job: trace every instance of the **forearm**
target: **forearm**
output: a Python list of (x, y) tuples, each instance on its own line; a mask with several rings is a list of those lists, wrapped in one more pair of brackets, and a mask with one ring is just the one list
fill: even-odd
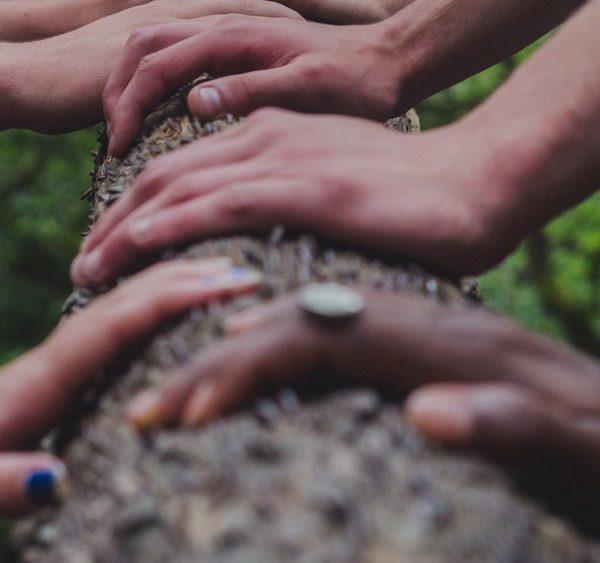
[(593, 0), (580, 10), (565, 27), (514, 73), (512, 77), (487, 101), (456, 125), (465, 134), (478, 139), (484, 153), (479, 162), (490, 182), (486, 188), (493, 211), (494, 221), (500, 224), (497, 234), (501, 237), (513, 237), (516, 242), (555, 216), (587, 197), (600, 186), (600, 65), (596, 55), (600, 50), (600, 38), (597, 32), (600, 21), (600, 0)]
[(387, 41), (397, 53), (399, 67), (400, 109), (404, 110), (415, 105), (427, 97), (460, 81), (504, 59), (540, 37), (564, 21), (585, 0), (523, 0), (416, 0), (393, 16), (378, 24), (387, 35)]
[(9, 41), (25, 41), (43, 38), (67, 32), (110, 14), (133, 5), (143, 3), (144, 0), (139, 1), (99, 0), (11, 0), (0, 3), (0, 40)]

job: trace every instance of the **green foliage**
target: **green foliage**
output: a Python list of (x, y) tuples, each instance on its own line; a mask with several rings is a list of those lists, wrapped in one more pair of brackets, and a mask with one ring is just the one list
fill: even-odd
[(26, 131), (12, 130), (0, 134), (0, 258), (0, 364), (39, 342), (57, 322), (62, 304), (71, 287), (68, 277), (68, 268), (81, 240), (80, 233), (85, 229), (88, 206), (78, 198), (90, 185), (89, 173), (92, 163), (90, 152), (96, 145), (96, 131), (88, 130), (68, 135), (52, 137), (39, 135)]

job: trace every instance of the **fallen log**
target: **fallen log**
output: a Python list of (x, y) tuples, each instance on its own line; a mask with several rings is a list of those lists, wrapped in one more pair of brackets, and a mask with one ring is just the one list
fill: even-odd
[[(229, 255), (236, 265), (262, 269), (267, 282), (259, 294), (194, 309), (133, 352), (129, 360), (106, 371), (87, 389), (78, 406), (45, 443), (64, 458), (73, 480), (64, 502), (16, 523), (11, 540), (15, 561), (76, 562), (182, 561), (231, 562), (297, 561), (308, 562), (534, 562), (600, 561), (600, 545), (583, 535), (567, 519), (554, 514), (520, 488), (505, 470), (474, 454), (447, 451), (420, 439), (401, 416), (400, 399), (371, 388), (352, 388), (324, 373), (292, 388), (271, 389), (246, 408), (198, 429), (160, 429), (140, 437), (124, 420), (126, 402), (141, 389), (166, 377), (168, 370), (220, 336), (228, 313), (291, 290), (311, 280), (330, 280), (419, 293), (444, 302), (474, 306), (474, 285), (467, 280), (447, 280), (407, 262), (390, 262), (326, 243), (307, 233), (287, 233), (280, 226), (264, 236), (222, 237), (168, 250), (153, 259)], [(150, 159), (234, 123), (231, 117), (202, 124), (189, 115), (179, 94), (148, 118), (142, 135), (122, 162), (106, 156), (105, 138), (96, 157), (93, 186), (87, 195), (92, 204), (91, 223), (126, 189)], [(100, 290), (77, 289), (67, 302), (66, 313), (85, 306)], [(409, 113), (390, 125), (406, 133), (415, 128), (416, 116)]]

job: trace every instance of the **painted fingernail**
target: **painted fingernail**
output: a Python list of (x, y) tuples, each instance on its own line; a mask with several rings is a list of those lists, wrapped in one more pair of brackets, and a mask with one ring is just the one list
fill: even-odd
[(30, 503), (39, 506), (49, 504), (63, 498), (66, 487), (67, 475), (65, 467), (61, 465), (56, 465), (50, 468), (37, 468), (28, 473), (25, 479), (24, 487), (26, 496)]
[(182, 422), (186, 425), (191, 426), (195, 426), (207, 420), (212, 413), (216, 388), (213, 382), (204, 382), (197, 387), (193, 395), (189, 404), (185, 408), (182, 418)]
[(206, 115), (211, 116), (218, 115), (221, 111), (221, 97), (218, 91), (212, 87), (199, 88), (197, 95), (200, 101)]
[(407, 416), (420, 432), (429, 437), (442, 442), (457, 445), (467, 443), (472, 433), (475, 422), (474, 414), (464, 401), (457, 399), (455, 394), (423, 391), (414, 393), (408, 398), (406, 406)]
[(244, 268), (236, 267), (232, 267), (221, 273), (203, 276), (201, 280), (201, 284), (208, 289), (218, 289), (227, 291), (239, 289), (245, 287), (251, 287), (260, 284), (263, 279), (262, 274), (256, 271), (248, 270)]
[(136, 222), (131, 226), (129, 231), (130, 235), (134, 242), (139, 243), (143, 243), (149, 240), (152, 226), (152, 222), (148, 219), (143, 219)]
[(127, 418), (136, 428), (143, 429), (155, 426), (158, 419), (158, 408), (160, 395), (153, 390), (149, 390), (141, 393), (130, 402), (127, 411)]

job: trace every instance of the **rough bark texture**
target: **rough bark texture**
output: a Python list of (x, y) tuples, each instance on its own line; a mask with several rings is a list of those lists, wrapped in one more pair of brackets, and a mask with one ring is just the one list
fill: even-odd
[[(267, 282), (258, 295), (196, 309), (155, 336), (127, 365), (104, 374), (83, 396), (80, 406), (48, 442), (63, 456), (73, 477), (70, 493), (61, 505), (17, 523), (12, 535), (16, 560), (54, 562), (198, 561), (217, 562), (301, 561), (306, 562), (529, 562), (600, 561), (600, 547), (577, 533), (573, 527), (520, 492), (502, 470), (475, 455), (446, 452), (420, 439), (402, 419), (397, 398), (384, 396), (372, 389), (350, 389), (324, 374), (294, 388), (273, 390), (248, 408), (199, 429), (164, 429), (139, 437), (124, 421), (124, 406), (136, 391), (165, 377), (168, 369), (221, 335), (222, 321), (230, 311), (290, 290), (307, 281), (329, 279), (421, 293), (440, 300), (474, 307), (467, 284), (444, 280), (410, 264), (391, 264), (321, 243), (309, 234), (289, 236), (279, 227), (265, 237), (228, 237), (168, 251), (160, 257), (230, 255), (238, 265), (263, 269)], [(103, 145), (97, 157), (92, 192), (92, 222), (127, 186), (150, 158), (227, 125), (227, 119), (207, 124), (190, 119), (179, 96), (148, 119), (144, 134), (123, 162), (106, 158)], [(67, 311), (83, 306), (95, 293), (79, 290), (68, 300)], [(399, 129), (411, 130), (410, 116), (395, 122)]]

